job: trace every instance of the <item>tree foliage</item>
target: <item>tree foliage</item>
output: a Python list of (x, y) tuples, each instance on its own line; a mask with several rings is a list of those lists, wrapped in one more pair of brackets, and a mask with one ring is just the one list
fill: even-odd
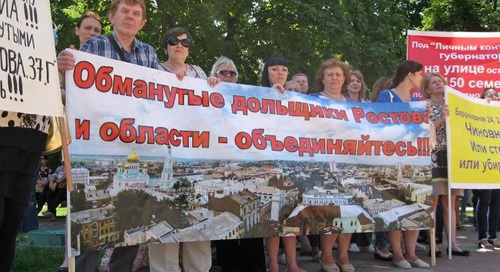
[[(379, 76), (390, 76), (399, 62), (406, 57), (406, 30), (412, 29), (451, 31), (498, 31), (500, 24), (497, 0), (411, 0), (407, 1), (385, 0), (337, 0), (241, 0), (237, 1), (199, 0), (157, 0), (146, 1), (148, 10), (148, 22), (138, 36), (142, 40), (152, 45), (156, 49), (161, 62), (167, 58), (160, 44), (161, 37), (166, 30), (174, 26), (183, 26), (193, 35), (196, 44), (191, 49), (187, 62), (200, 65), (208, 75), (214, 62), (219, 56), (224, 55), (234, 60), (240, 73), (240, 83), (260, 85), (260, 72), (267, 58), (274, 55), (285, 56), (290, 62), (290, 73), (302, 72), (308, 75), (311, 83), (322, 60), (333, 57), (339, 57), (364, 74), (366, 82), (370, 86)], [(74, 32), (74, 26), (77, 19), (85, 10), (93, 10), (102, 16), (105, 22), (105, 32), (109, 33), (111, 29), (107, 17), (109, 1), (97, 0), (52, 0), (51, 4), (53, 19), (60, 29), (58, 50), (78, 42)]]

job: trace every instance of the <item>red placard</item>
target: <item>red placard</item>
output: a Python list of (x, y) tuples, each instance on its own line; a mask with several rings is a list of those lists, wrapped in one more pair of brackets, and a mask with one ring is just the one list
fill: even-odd
[(500, 32), (438, 32), (416, 31), (409, 30), (407, 37), (407, 59), (418, 61), (424, 65), (423, 73), (437, 72), (444, 75), (450, 87), (454, 88), (470, 96), (479, 97), (484, 88), (493, 88), (500, 91)]

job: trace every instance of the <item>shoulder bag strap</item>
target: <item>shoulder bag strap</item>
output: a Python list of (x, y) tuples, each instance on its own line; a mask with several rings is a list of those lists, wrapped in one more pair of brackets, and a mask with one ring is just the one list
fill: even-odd
[(119, 46), (117, 42), (112, 34), (108, 35), (107, 36), (113, 46), (117, 52), (121, 60), (125, 62), (129, 62), (125, 57), (123, 52), (121, 48)]

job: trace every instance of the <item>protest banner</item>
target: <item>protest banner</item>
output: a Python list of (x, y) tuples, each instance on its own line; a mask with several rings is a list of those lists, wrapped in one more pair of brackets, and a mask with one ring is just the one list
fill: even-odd
[[(424, 65), (424, 73), (436, 72), (444, 75), (449, 86), (466, 94), (477, 98), (485, 87), (491, 87), (496, 89), (500, 89), (500, 80), (498, 76), (500, 72), (500, 32), (444, 32), (418, 31), (408, 30), (407, 41), (407, 59), (418, 61)], [(420, 92), (414, 92), (415, 96), (421, 97)]]
[(0, 110), (55, 116), (63, 116), (63, 111), (58, 76), (54, 39), (49, 1), (33, 1), (10, 0), (2, 1), (0, 9), (0, 104)]
[(471, 98), (447, 86), (446, 91), (446, 100), (449, 106), (449, 119), (447, 128), (448, 152), (448, 167), (450, 184), (451, 188), (490, 189), (500, 189), (500, 102), (488, 102), (485, 100)]
[(76, 189), (71, 194), (72, 247), (82, 251), (109, 246), (131, 245), (148, 242), (174, 242), (337, 232), (371, 232), (375, 230), (410, 229), (424, 229), (432, 226), (429, 126), (425, 113), (425, 102), (383, 104), (371, 103), (337, 102), (290, 92), (283, 94), (275, 89), (238, 84), (219, 83), (215, 88), (210, 88), (206, 81), (187, 77), (180, 82), (174, 74), (142, 67), (73, 50), (76, 61), (75, 70), (66, 74), (68, 118), (73, 139), (70, 148), (73, 180)]

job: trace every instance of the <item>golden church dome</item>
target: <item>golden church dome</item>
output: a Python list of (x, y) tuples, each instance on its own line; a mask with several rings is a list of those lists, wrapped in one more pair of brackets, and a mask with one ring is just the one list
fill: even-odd
[(128, 164), (125, 164), (124, 168), (126, 169), (130, 169), (131, 168), (130, 164), (126, 163)]
[(134, 149), (128, 156), (127, 158), (127, 162), (132, 163), (139, 163), (140, 160), (139, 157), (135, 151)]

